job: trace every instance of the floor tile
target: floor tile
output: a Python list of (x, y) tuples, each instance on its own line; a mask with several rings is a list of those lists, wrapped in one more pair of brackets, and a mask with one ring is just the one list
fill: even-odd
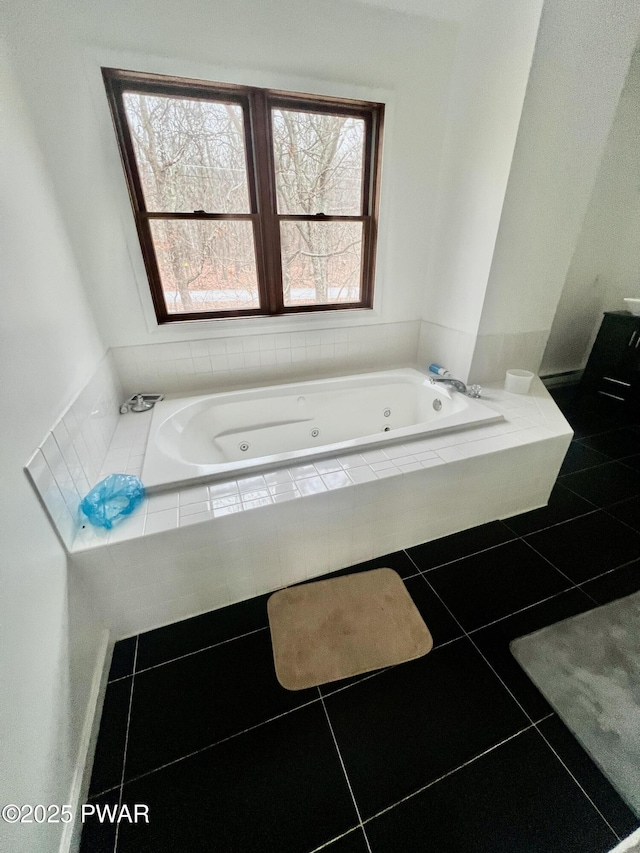
[[(611, 832), (541, 736), (529, 730), (496, 747), (529, 722), (512, 697), (537, 721), (550, 707), (511, 655), (510, 640), (640, 588), (640, 453), (625, 455), (640, 445), (640, 427), (591, 410), (568, 388), (553, 393), (577, 433), (547, 507), (346, 568), (327, 577), (387, 566), (399, 572), (434, 637), (435, 649), (422, 659), (299, 694), (283, 690), (275, 679), (266, 609), (268, 595), (140, 635), (135, 680), (131, 678), (136, 638), (120, 642), (115, 646), (89, 801), (104, 805), (118, 803), (120, 783), (131, 688), (134, 683), (125, 802), (150, 804), (152, 826), (133, 828), (121, 823), (119, 851), (213, 850), (229, 853), (253, 851), (368, 853), (320, 698), (321, 693), (365, 818), (405, 797), (409, 798), (365, 824), (373, 853), (432, 850), (455, 853), (540, 853), (604, 853), (616, 844)], [(538, 727), (619, 835), (631, 832), (639, 822), (555, 714)], [(114, 851), (114, 826), (86, 823), (80, 853)], [(574, 590), (549, 559), (582, 586)], [(472, 636), (466, 639), (448, 607)], [(544, 550), (544, 560), (527, 543)]]
[[(459, 626), (422, 576), (417, 576), (404, 581), (406, 588), (430, 631), (434, 644), (434, 648), (461, 636), (463, 632)], [(370, 676), (370, 673), (364, 673), (345, 679), (320, 686), (323, 697)]]
[(361, 828), (351, 832), (333, 843), (322, 849), (321, 853), (369, 853), (369, 849)]
[(115, 643), (108, 679), (109, 681), (129, 675), (133, 674), (133, 669), (136, 644), (136, 637), (132, 637)]
[(527, 534), (578, 516), (594, 510), (594, 505), (557, 483), (551, 493), (547, 506), (506, 519), (502, 522), (519, 536)]
[(414, 575), (418, 572), (417, 568), (404, 551), (398, 551), (387, 555), (356, 564), (346, 568), (317, 577), (311, 578), (309, 582), (331, 578), (364, 571), (368, 571), (382, 567), (390, 568), (397, 572), (403, 579)]
[(579, 442), (573, 441), (568, 450), (560, 470), (561, 475), (588, 468), (610, 461), (610, 457)]
[(135, 675), (126, 766), (126, 779), (133, 777), (216, 742), (317, 698), (317, 690), (287, 691), (276, 680), (269, 631), (265, 629)]
[(620, 460), (625, 466), (630, 467), (636, 471), (640, 471), (640, 454), (630, 456), (626, 457)]
[(640, 556), (640, 534), (603, 512), (599, 511), (530, 535), (525, 538), (527, 542), (554, 565), (578, 584), (630, 561)]
[(374, 853), (401, 853), (426, 850), (472, 853), (517, 853), (604, 853), (612, 848), (617, 840), (537, 732), (527, 731), (367, 824), (366, 829)]
[(607, 573), (599, 578), (589, 581), (582, 586), (583, 590), (600, 604), (605, 604), (634, 593), (640, 591), (640, 561), (636, 561), (630, 564)]
[(551, 712), (551, 708), (510, 652), (509, 645), (511, 641), (581, 612), (591, 609), (594, 605), (590, 599), (577, 589), (571, 589), (547, 601), (536, 605), (473, 633), (472, 639), (489, 663), (530, 717), (534, 721)]
[(571, 474), (565, 475), (559, 478), (558, 482), (575, 493), (598, 506), (602, 507), (640, 494), (640, 473), (619, 462), (611, 462)]
[(121, 781), (131, 693), (132, 678), (128, 677), (107, 685), (100, 726), (100, 730), (94, 758), (89, 796), (98, 794), (114, 786), (119, 785)]
[(571, 405), (563, 409), (563, 413), (573, 430), (575, 439), (582, 439), (612, 429), (618, 428), (620, 424), (619, 420), (609, 414), (605, 414), (599, 411), (595, 411), (587, 405), (582, 405), (579, 401), (575, 405)]
[(617, 429), (582, 439), (581, 444), (611, 458), (618, 459), (640, 453), (640, 434), (636, 431), (627, 427)]
[(269, 595), (263, 595), (248, 600), (144, 633), (140, 635), (137, 660), (137, 671), (253, 631), (268, 626), (266, 603)]
[(607, 506), (606, 511), (608, 513), (640, 533), (640, 497), (631, 499)]
[(405, 581), (405, 586), (431, 633), (434, 643), (434, 648), (462, 635), (462, 630), (458, 624), (427, 582), (424, 577), (420, 576)]
[[(99, 813), (87, 815), (83, 822), (79, 853), (113, 853), (115, 841), (117, 824), (105, 818), (105, 811)], [(106, 808), (111, 810), (119, 804), (120, 788), (91, 799), (86, 803), (102, 810)]]
[(501, 521), (496, 521), (466, 530), (407, 549), (408, 554), (421, 571), (426, 571), (438, 566), (506, 542), (514, 538), (513, 533)]
[(188, 851), (218, 851), (226, 853), (299, 853), (313, 850), (357, 824), (357, 817), (322, 705), (317, 703), (126, 785), (124, 789), (125, 802), (149, 804), (149, 826), (121, 826), (118, 853), (184, 853)]
[(622, 837), (632, 833), (640, 824), (640, 820), (626, 804), (561, 720), (555, 716), (538, 724), (539, 731), (547, 740), (596, 806), (618, 834)]
[(467, 632), (473, 630), (561, 591), (569, 586), (570, 582), (519, 539), (428, 572), (425, 577)]
[(568, 408), (575, 405), (577, 397), (578, 386), (576, 384), (551, 387), (548, 390), (550, 394), (558, 405), (563, 411)]
[(478, 653), (466, 638), (461, 638), (419, 659), (396, 667), (324, 699), (359, 809), (363, 817), (372, 815), (468, 760), (526, 725), (526, 719)]

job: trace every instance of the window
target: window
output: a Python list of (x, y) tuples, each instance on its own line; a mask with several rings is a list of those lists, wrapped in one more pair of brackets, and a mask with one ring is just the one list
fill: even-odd
[(314, 311), (372, 307), (383, 105), (115, 70), (103, 71), (158, 323), (210, 318), (286, 314)]

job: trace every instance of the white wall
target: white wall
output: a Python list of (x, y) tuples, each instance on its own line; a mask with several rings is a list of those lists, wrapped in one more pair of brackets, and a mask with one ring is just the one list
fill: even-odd
[(541, 366), (542, 374), (576, 370), (584, 367), (594, 338), (600, 325), (603, 310), (624, 310), (623, 298), (627, 296), (640, 297), (640, 52), (636, 50), (619, 103), (580, 235), (558, 305)]
[[(52, 177), (94, 312), (106, 343), (113, 347), (221, 336), (237, 333), (297, 329), (420, 320), (429, 248), (424, 236), (433, 230), (436, 214), (438, 178), (449, 83), (457, 31), (456, 25), (333, 0), (239, 0), (235, 2), (186, 0), (180, 3), (152, 0), (94, 0), (90, 3), (54, 4), (40, 0), (27, 4), (10, 0), (9, 31), (22, 56), (17, 71)], [(150, 300), (134, 225), (99, 72), (99, 63), (174, 74), (349, 95), (380, 97), (389, 103), (385, 132), (381, 220), (375, 312), (340, 314), (334, 321), (326, 315), (259, 321), (220, 321), (148, 331)]]
[(546, 0), (495, 249), (471, 371), (472, 378), (499, 379), (506, 367), (538, 368), (582, 224), (640, 28), (640, 4), (635, 0)]
[(457, 48), (456, 61), (451, 90), (445, 156), (442, 166), (440, 215), (433, 241), (430, 281), (427, 285), (423, 316), (431, 323), (475, 336), (479, 323), (523, 104), (543, 0), (486, 0), (464, 22)]
[[(92, 319), (46, 171), (23, 107), (4, 46), (0, 41), (0, 261), (2, 284), (0, 383), (2, 389), (3, 423), (0, 447), (0, 551), (0, 727), (2, 747), (0, 766), (0, 803), (68, 803), (94, 666), (103, 634), (77, 583), (67, 582), (67, 559), (22, 469), (27, 458), (103, 355), (104, 349)], [(0, 821), (0, 848), (15, 853), (58, 850), (61, 825), (10, 825)]]

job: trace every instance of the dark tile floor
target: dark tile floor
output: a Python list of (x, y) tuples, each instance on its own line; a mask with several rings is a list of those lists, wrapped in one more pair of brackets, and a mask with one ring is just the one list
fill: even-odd
[(390, 566), (399, 572), (434, 636), (434, 650), (424, 658), (382, 671), (299, 693), (281, 689), (274, 674), (264, 596), (120, 642), (114, 652), (91, 783), (90, 802), (98, 806), (146, 804), (149, 809), (149, 825), (85, 823), (81, 850), (86, 851), (276, 853), (381, 853), (427, 851), (442, 853), (605, 853), (640, 824), (512, 658), (508, 646), (511, 639), (640, 589), (640, 428), (585, 409), (567, 391), (555, 395), (576, 433), (548, 507), (408, 549), (344, 571)]

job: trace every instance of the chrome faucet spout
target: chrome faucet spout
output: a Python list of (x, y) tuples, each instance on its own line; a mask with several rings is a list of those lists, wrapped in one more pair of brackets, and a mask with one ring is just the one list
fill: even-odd
[(482, 388), (478, 385), (472, 385), (468, 387), (460, 380), (450, 377), (442, 377), (438, 376), (429, 378), (430, 384), (442, 383), (453, 388), (459, 392), (468, 396), (478, 398), (481, 396)]
[(462, 381), (449, 377), (432, 377), (429, 381), (433, 384), (440, 383), (444, 384), (453, 388), (461, 393), (466, 394), (467, 390), (466, 385)]

